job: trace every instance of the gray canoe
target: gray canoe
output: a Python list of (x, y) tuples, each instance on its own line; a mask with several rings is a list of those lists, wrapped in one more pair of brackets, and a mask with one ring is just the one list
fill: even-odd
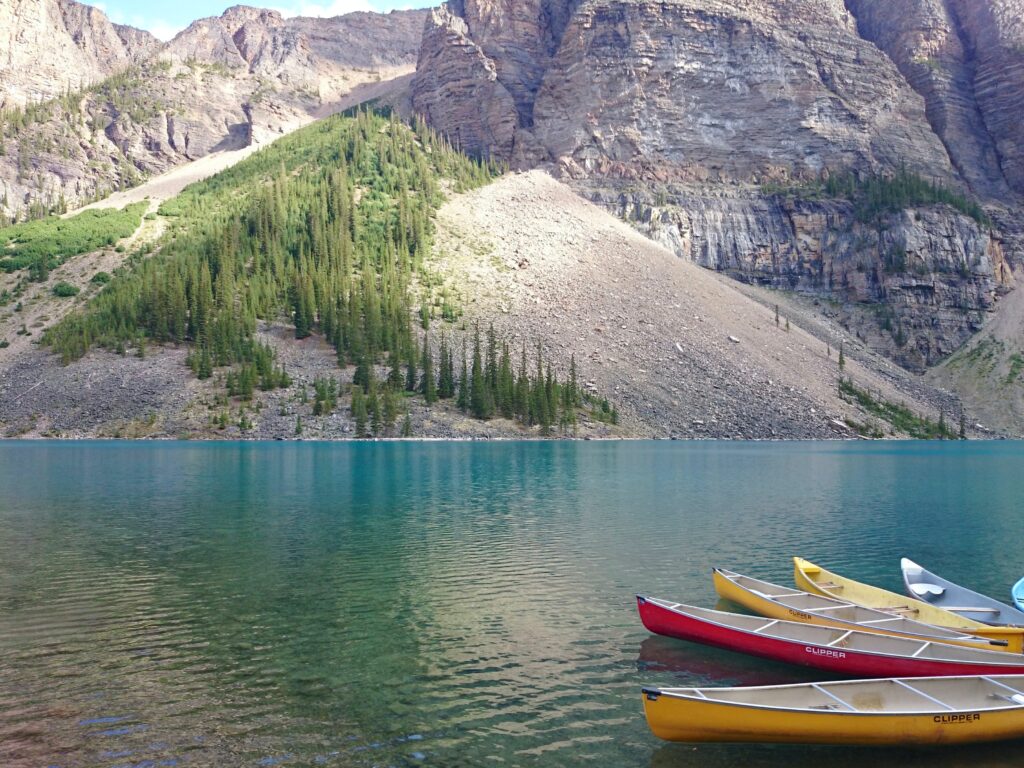
[(959, 615), (965, 618), (996, 626), (1005, 626), (1009, 625), (1024, 626), (1024, 612), (987, 596), (978, 593), (946, 580), (927, 570), (907, 558), (902, 558), (901, 565), (904, 580), (909, 594), (913, 597)]

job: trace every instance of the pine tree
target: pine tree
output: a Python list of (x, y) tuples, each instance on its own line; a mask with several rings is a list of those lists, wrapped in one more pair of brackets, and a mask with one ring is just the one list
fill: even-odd
[[(579, 388), (577, 367), (575, 357), (572, 353), (570, 363), (570, 370), (568, 386), (569, 397), (567, 401), (570, 406), (574, 409), (580, 404), (580, 392)], [(573, 423), (575, 423), (575, 413), (573, 416)]]
[(464, 412), (468, 412), (470, 407), (470, 388), (469, 377), (467, 367), (466, 350), (464, 346), (461, 367), (461, 374), (459, 380), (457, 402), (457, 406)]
[(416, 343), (413, 339), (413, 345), (407, 361), (407, 367), (405, 387), (407, 392), (415, 392), (417, 389), (417, 371), (416, 360), (417, 352)]
[(383, 424), (386, 429), (390, 430), (394, 427), (398, 417), (398, 397), (393, 389), (390, 385), (384, 390), (383, 401)]
[(514, 401), (513, 407), (515, 416), (527, 424), (532, 424), (531, 415), (530, 392), (530, 385), (528, 376), (526, 348), (524, 343), (521, 354), (521, 358), (519, 371), (515, 386)]
[(434, 372), (433, 359), (429, 341), (429, 336), (425, 336), (424, 340), (421, 366), (423, 371), (423, 375), (419, 391), (423, 394), (427, 405), (432, 405), (438, 400), (437, 383)]
[(470, 411), (475, 418), (485, 420), (490, 419), (493, 415), (493, 405), (490, 396), (490, 391), (484, 371), (480, 340), (479, 328), (477, 328), (475, 334), (470, 387)]
[(515, 385), (508, 343), (503, 343), (502, 348), (501, 360), (498, 369), (497, 394), (497, 409), (505, 419), (512, 419), (515, 415), (514, 407), (515, 393)]
[(375, 382), (370, 387), (366, 400), (368, 413), (370, 417), (371, 433), (375, 436), (379, 435), (383, 426), (382, 410), (377, 386)]
[(361, 386), (355, 385), (352, 390), (352, 397), (351, 410), (352, 416), (355, 422), (355, 431), (354, 436), (357, 438), (362, 438), (367, 436), (367, 425), (368, 417), (367, 406), (363, 391)]
[(404, 438), (411, 438), (413, 435), (413, 430), (410, 412), (406, 409), (401, 432), (401, 436)]
[(445, 333), (442, 331), (439, 356), (440, 358), (440, 375), (438, 387), (438, 396), (442, 399), (447, 399), (453, 397), (455, 393), (454, 371), (451, 359), (451, 351), (449, 347)]
[(845, 370), (846, 362), (844, 351), (844, 344), (845, 343), (841, 342), (839, 351), (838, 366), (840, 371)]
[(389, 387), (395, 389), (401, 389), (404, 384), (404, 376), (402, 370), (400, 355), (393, 351), (389, 355), (391, 366), (388, 378)]

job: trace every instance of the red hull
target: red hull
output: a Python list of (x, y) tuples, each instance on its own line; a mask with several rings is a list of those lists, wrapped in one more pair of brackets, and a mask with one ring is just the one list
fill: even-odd
[(638, 609), (644, 626), (654, 633), (777, 661), (824, 670), (840, 675), (875, 678), (980, 675), (1018, 675), (1024, 673), (1024, 666), (929, 660), (834, 648), (802, 642), (762, 636), (755, 633), (710, 622), (657, 605), (638, 596)]

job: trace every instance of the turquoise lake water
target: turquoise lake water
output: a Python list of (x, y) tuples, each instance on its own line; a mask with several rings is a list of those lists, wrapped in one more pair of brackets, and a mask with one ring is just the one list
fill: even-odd
[(765, 684), (819, 679), (817, 674), (647, 634), (636, 616), (635, 592), (715, 606), (710, 569), (718, 565), (781, 583), (791, 583), (791, 555), (802, 555), (850, 576), (899, 590), (898, 558), (907, 554), (930, 569), (1003, 599), (1024, 571), (1024, 445), (1017, 443), (846, 443), (836, 444), (644, 443), (161, 444), (0, 442), (0, 767), (296, 766), (735, 766), (1022, 766), (1024, 742), (942, 751), (859, 750), (846, 748), (664, 744), (650, 734), (642, 717), (640, 685)]

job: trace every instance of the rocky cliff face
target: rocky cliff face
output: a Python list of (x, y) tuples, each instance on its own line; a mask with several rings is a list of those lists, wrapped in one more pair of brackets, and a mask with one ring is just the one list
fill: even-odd
[(911, 0), (905, 3), (884, 3), (877, 0), (847, 0), (847, 4), (856, 17), (862, 34), (887, 53), (913, 88), (925, 98), (928, 121), (945, 146), (958, 171), (976, 193), (989, 197), (1005, 197), (1009, 191), (993, 141), (975, 96), (976, 65), (972, 45), (959, 25), (952, 9), (945, 0)]
[[(285, 19), (277, 12), (236, 5), (219, 17), (200, 20), (151, 54), (145, 62), (127, 67), (118, 77), (87, 89), (72, 99), (33, 110), (25, 120), (0, 123), (0, 213), (17, 214), (34, 204), (48, 205), (64, 199), (70, 206), (207, 154), (269, 140), (319, 114), (357, 86), (411, 72), (426, 12), (362, 13), (328, 19)], [(75, 13), (96, 17), (99, 12), (68, 2)], [(116, 39), (133, 39), (129, 33), (106, 24)], [(39, 61), (24, 64), (27, 70), (46, 73)], [(23, 58), (32, 52), (19, 49)]]
[(583, 186), (589, 196), (684, 258), (743, 281), (829, 298), (837, 306), (871, 309), (837, 312), (837, 319), (853, 333), (910, 370), (920, 370), (948, 356), (978, 330), (1003, 289), (1014, 282), (1001, 242), (990, 230), (971, 219), (942, 207), (917, 208), (884, 216), (880, 222), (860, 223), (850, 203), (840, 200), (809, 200), (790, 195), (762, 195), (750, 190), (721, 191), (713, 196), (697, 186), (673, 186), (653, 195), (640, 191), (610, 191), (607, 186), (590, 182)]
[[(981, 225), (943, 205), (911, 209), (869, 225), (859, 223), (849, 204), (814, 194), (765, 195), (764, 186), (797, 185), (843, 170), (884, 174), (902, 168), (990, 202), (999, 222), (1016, 218), (1015, 175), (1024, 102), (1024, 77), (1016, 67), (1022, 0), (914, 0), (896, 4), (877, 0), (601, 0), (523, 4), (515, 15), (502, 2), (453, 2), (430, 15), (413, 88), (413, 106), (470, 151), (500, 155), (521, 168), (545, 163), (574, 181), (575, 187), (691, 260), (749, 281), (808, 292), (869, 310), (851, 313), (852, 330), (908, 367), (919, 369), (948, 355), (976, 330), (1001, 293), (1013, 285), (1011, 263), (1024, 257), (1021, 237)], [(535, 24), (558, 18), (540, 36)]]
[(974, 69), (974, 88), (976, 101), (988, 131), (993, 139), (1004, 175), (1017, 193), (1024, 193), (1024, 122), (1020, 119), (1024, 111), (1024, 0), (948, 0), (949, 6), (962, 29)]
[(9, 108), (41, 101), (85, 87), (150, 56), (159, 46), (159, 41), (147, 32), (112, 24), (99, 9), (68, 0), (5, 0), (0, 6), (0, 107)]
[[(562, 164), (572, 175), (729, 181), (816, 176), (827, 167), (885, 168), (905, 161), (910, 167), (949, 177), (952, 173), (946, 153), (925, 119), (924, 105), (886, 56), (857, 34), (855, 23), (841, 3), (830, 0), (757, 2), (690, 0), (668, 3), (611, 1), (583, 3), (563, 26), (553, 53), (537, 52), (533, 28), (501, 14), (500, 4), (464, 4), (463, 15), (442, 9), (429, 20), (414, 92), (414, 104), (445, 131), (486, 135), (486, 127), (449, 119), (448, 96), (468, 93), (467, 83), (493, 80), (495, 95), (480, 93), (478, 124), (510, 110), (502, 94), (511, 96), (516, 129), (513, 140), (493, 149), (523, 165), (549, 160)], [(560, 3), (542, 5), (531, 17), (560, 16), (571, 10)], [(437, 71), (448, 50), (467, 65)], [(462, 54), (468, 49), (479, 53), (473, 67)], [(494, 31), (495, 18), (507, 21), (503, 35)], [(513, 41), (528, 36), (531, 43), (514, 47)], [(536, 63), (531, 69), (517, 65), (526, 58)]]

